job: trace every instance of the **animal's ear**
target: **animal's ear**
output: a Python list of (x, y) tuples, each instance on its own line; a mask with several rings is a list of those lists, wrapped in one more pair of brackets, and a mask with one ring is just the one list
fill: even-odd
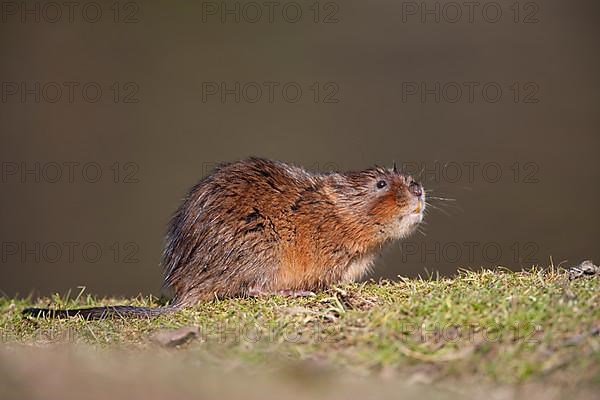
[(393, 161), (393, 171), (394, 173), (398, 173), (397, 166), (396, 167), (396, 163), (397, 162)]

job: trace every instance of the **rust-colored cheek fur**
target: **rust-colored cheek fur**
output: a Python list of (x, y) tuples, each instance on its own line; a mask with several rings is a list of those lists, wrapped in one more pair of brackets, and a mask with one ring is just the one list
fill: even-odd
[(396, 217), (397, 217), (399, 208), (406, 204), (398, 204), (395, 193), (392, 191), (390, 191), (373, 202), (369, 212), (370, 216), (376, 221), (380, 223), (386, 223)]
[(388, 234), (391, 224), (400, 218), (408, 200), (397, 193), (409, 193), (392, 187), (386, 192), (377, 192), (375, 186), (378, 179), (402, 182), (404, 178), (397, 172), (379, 168), (349, 173), (313, 174), (301, 168), (274, 161), (253, 158), (219, 167), (215, 172), (194, 186), (173, 218), (169, 229), (164, 255), (165, 283), (173, 289), (176, 305), (190, 305), (202, 300), (246, 295), (252, 292), (275, 292), (285, 290), (318, 290), (339, 282), (355, 280), (367, 271), (381, 245), (394, 235)]

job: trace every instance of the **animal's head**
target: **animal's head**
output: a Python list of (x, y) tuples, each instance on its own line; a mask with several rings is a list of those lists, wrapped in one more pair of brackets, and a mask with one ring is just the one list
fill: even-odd
[(343, 206), (364, 224), (370, 226), (379, 239), (383, 240), (403, 238), (415, 230), (417, 226), (423, 219), (426, 203), (426, 198), (424, 188), (410, 176), (399, 171), (394, 164), (394, 168), (386, 168), (378, 167), (356, 172), (349, 172), (341, 175), (337, 192), (343, 193)]

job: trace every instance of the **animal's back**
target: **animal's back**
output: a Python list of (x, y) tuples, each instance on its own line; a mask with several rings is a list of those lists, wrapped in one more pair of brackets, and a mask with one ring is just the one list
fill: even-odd
[(166, 283), (174, 290), (176, 302), (187, 304), (213, 297), (226, 297), (248, 293), (249, 289), (267, 290), (277, 283), (277, 276), (282, 268), (281, 264), (288, 244), (297, 242), (298, 228), (294, 214), (311, 191), (315, 194), (319, 179), (303, 169), (274, 161), (253, 158), (220, 166), (216, 171), (194, 186), (181, 206), (172, 219), (163, 260), (166, 276)]

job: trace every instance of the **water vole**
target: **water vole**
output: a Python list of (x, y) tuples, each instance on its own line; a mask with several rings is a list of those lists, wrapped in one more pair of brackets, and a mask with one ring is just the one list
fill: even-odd
[(249, 159), (222, 165), (192, 188), (171, 220), (163, 256), (165, 283), (174, 293), (173, 306), (155, 309), (123, 306), (112, 306), (73, 310), (26, 309), (24, 314), (62, 316), (81, 315), (87, 318), (101, 318), (111, 314), (130, 316), (155, 315), (211, 299), (276, 293), (285, 294), (300, 294), (325, 288), (335, 283), (355, 281), (368, 272), (383, 244), (409, 235), (422, 220), (425, 207), (425, 194), (421, 185), (397, 170), (378, 167), (356, 172), (316, 174), (299, 167), (280, 162), (257, 158)]

